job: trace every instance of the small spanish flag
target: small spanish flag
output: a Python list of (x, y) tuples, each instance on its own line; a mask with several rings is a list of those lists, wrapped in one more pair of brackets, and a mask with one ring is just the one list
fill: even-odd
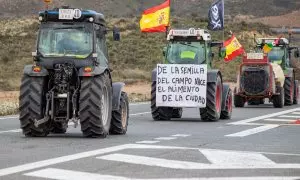
[(272, 50), (273, 46), (274, 45), (270, 43), (266, 43), (263, 47), (263, 51), (264, 53), (268, 53)]
[(242, 46), (234, 35), (232, 35), (232, 37), (226, 41), (224, 42), (224, 46), (226, 49), (226, 57), (224, 58), (225, 62), (229, 62), (235, 58), (236, 57), (244, 53), (245, 52), (243, 46)]
[(170, 0), (166, 0), (165, 2), (157, 6), (151, 8), (144, 11), (142, 17), (140, 21), (140, 28), (142, 32), (166, 32), (167, 28), (165, 27), (169, 26), (170, 22)]

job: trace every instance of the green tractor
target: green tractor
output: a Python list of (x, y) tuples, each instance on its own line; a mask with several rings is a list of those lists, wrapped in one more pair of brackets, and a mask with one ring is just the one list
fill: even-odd
[[(129, 110), (127, 94), (122, 91), (124, 83), (112, 83), (111, 71), (108, 64), (108, 51), (106, 43), (106, 35), (108, 31), (103, 14), (88, 10), (82, 10), (65, 7), (40, 12), (39, 17), (40, 23), (37, 41), (37, 46), (36, 51), (32, 53), (34, 61), (33, 65), (29, 65), (25, 66), (20, 91), (20, 95), (19, 99), (20, 103), (20, 121), (21, 127), (25, 136), (36, 137), (46, 136), (50, 133), (66, 133), (70, 121), (74, 123), (76, 127), (80, 122), (82, 134), (87, 137), (106, 137), (109, 133), (118, 134), (125, 134), (127, 130)], [(113, 34), (114, 40), (119, 40), (120, 35), (116, 29)]]
[[(214, 55), (212, 51), (212, 47), (220, 46), (219, 55), (224, 58), (226, 53), (224, 49), (221, 48), (222, 43), (212, 42), (211, 37), (208, 31), (201, 29), (196, 29), (192, 28), (190, 29), (171, 29), (169, 32), (167, 37), (168, 43), (163, 52), (164, 56), (163, 64), (170, 64), (175, 66), (186, 65), (205, 65), (207, 68), (206, 80), (205, 84), (207, 88), (202, 91), (206, 91), (206, 96), (204, 100), (207, 106), (199, 108), (201, 119), (205, 121), (216, 121), (220, 119), (230, 119), (232, 114), (232, 91), (228, 84), (223, 84), (223, 80), (221, 72), (217, 69), (212, 69), (212, 62)], [(152, 72), (151, 108), (152, 116), (154, 120), (169, 120), (173, 118), (182, 118), (183, 107), (179, 105), (175, 107), (161, 106), (157, 105), (158, 79), (158, 70), (156, 67)]]

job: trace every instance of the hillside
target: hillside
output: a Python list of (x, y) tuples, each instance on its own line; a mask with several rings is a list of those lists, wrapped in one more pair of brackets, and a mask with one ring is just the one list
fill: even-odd
[(289, 27), (300, 27), (300, 10), (296, 11), (294, 11), (290, 13), (279, 16), (273, 16), (258, 18), (251, 20), (252, 19), (248, 19), (253, 22), (259, 22), (270, 25), (270, 26), (275, 27), (280, 27), (284, 26)]
[[(162, 53), (162, 48), (165, 43), (165, 38), (164, 33), (143, 34), (139, 31), (137, 18), (113, 18), (108, 21), (120, 28), (122, 38), (120, 42), (111, 42), (112, 37), (110, 33), (108, 38), (109, 48), (109, 54), (111, 66), (113, 70), (113, 75), (114, 81), (124, 81), (128, 84), (141, 81), (149, 81), (151, 77), (150, 74), (155, 65), (163, 60)], [(25, 64), (31, 64), (32, 60), (31, 53), (34, 49), (36, 37), (36, 33), (38, 28), (38, 21), (35, 19), (22, 19), (18, 20), (0, 20), (0, 26), (5, 27), (5, 28), (0, 29), (0, 64), (1, 68), (0, 75), (0, 90), (18, 90), (23, 68)], [(247, 29), (259, 29), (258, 35), (268, 33), (268, 27), (261, 24), (255, 23), (248, 24), (242, 23), (237, 24), (227, 24), (227, 29), (233, 30), (236, 34), (240, 41), (244, 44), (246, 49), (250, 48), (252, 41), (252, 35)], [(216, 56), (214, 63), (216, 68), (220, 68), (224, 73), (225, 81), (235, 81), (235, 74), (238, 61), (226, 64)], [(198, 18), (190, 19), (174, 18), (171, 23), (175, 27), (206, 27), (208, 23), (199, 20)], [(213, 39), (221, 40), (222, 34), (223, 33), (217, 32), (213, 34)]]
[[(300, 1), (290, 0), (250, 0), (225, 0), (226, 15), (233, 17), (240, 14), (245, 15), (250, 15), (258, 17), (269, 16), (276, 16), (289, 13), (289, 12), (300, 9)], [(90, 8), (103, 12), (105, 15), (115, 17), (136, 16), (141, 14), (142, 10), (164, 1), (162, 0), (93, 0), (53, 0), (55, 6), (58, 5), (68, 4), (75, 7)], [(0, 0), (0, 17), (13, 17), (18, 16), (18, 17), (36, 14), (40, 10), (44, 7), (42, 0)], [(172, 11), (174, 15), (182, 17), (193, 16), (199, 16), (206, 17), (208, 9), (213, 0), (172, 0)]]

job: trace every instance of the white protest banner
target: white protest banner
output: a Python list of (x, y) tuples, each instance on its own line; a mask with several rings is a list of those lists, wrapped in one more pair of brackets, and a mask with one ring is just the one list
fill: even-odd
[(159, 107), (206, 107), (206, 100), (207, 78), (207, 65), (181, 64), (158, 64), (157, 67), (156, 97), (156, 106)]

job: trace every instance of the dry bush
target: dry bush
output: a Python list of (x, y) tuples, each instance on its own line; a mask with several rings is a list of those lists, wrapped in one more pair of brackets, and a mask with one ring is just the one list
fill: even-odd
[(16, 114), (18, 113), (18, 109), (19, 105), (17, 101), (1, 101), (0, 104), (0, 116), (10, 115), (12, 114)]

